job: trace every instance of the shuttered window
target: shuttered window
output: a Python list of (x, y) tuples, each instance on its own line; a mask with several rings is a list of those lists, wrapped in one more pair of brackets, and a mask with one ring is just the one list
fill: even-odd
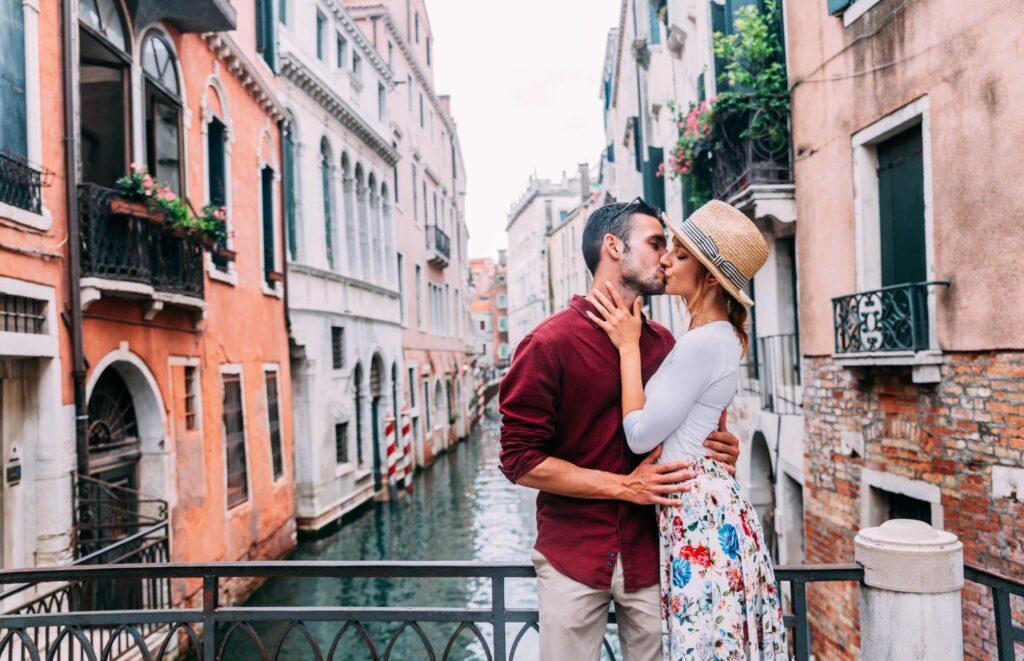
[(246, 501), (248, 497), (247, 472), (247, 459), (241, 384), (241, 376), (237, 374), (223, 374), (222, 378), (223, 394), (223, 419), (225, 434), (225, 447), (227, 471), (227, 506), (232, 507)]
[(27, 159), (27, 125), (25, 91), (24, 10), (23, 3), (16, 1), (0, 2), (0, 42), (3, 46), (4, 53), (0, 60), (0, 107), (3, 111), (0, 115), (0, 151)]
[(268, 433), (269, 437), (274, 481), (282, 476), (284, 471), (281, 432), (280, 414), (277, 372), (268, 369), (265, 373), (265, 381), (268, 422)]

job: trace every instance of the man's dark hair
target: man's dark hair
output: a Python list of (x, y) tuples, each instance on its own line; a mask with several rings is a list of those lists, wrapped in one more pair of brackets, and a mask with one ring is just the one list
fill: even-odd
[(611, 203), (600, 207), (590, 214), (582, 234), (582, 251), (587, 268), (593, 275), (596, 271), (600, 258), (603, 239), (606, 234), (611, 234), (624, 242), (626, 251), (630, 250), (628, 244), (633, 214), (638, 213), (660, 219), (658, 211), (639, 197), (629, 203)]

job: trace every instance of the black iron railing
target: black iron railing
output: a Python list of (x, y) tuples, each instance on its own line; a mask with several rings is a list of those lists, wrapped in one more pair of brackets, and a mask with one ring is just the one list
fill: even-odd
[(801, 406), (801, 389), (799, 343), (797, 334), (780, 334), (757, 338), (758, 346), (757, 362), (758, 384), (762, 410), (785, 415), (799, 414)]
[(748, 350), (741, 362), (739, 369), (738, 391), (743, 394), (760, 394), (759, 378), (756, 357), (752, 350)]
[(999, 661), (1012, 661), (1018, 657), (1015, 653), (1015, 643), (1024, 643), (1024, 629), (1014, 623), (1011, 597), (1024, 598), (1024, 584), (969, 565), (964, 565), (964, 579), (988, 587), (991, 592), (995, 622), (997, 648)]
[(42, 196), (41, 189), (49, 184), (52, 180), (53, 173), (45, 168), (30, 165), (21, 159), (0, 151), (0, 202), (37, 214), (42, 213)]
[(439, 227), (435, 225), (426, 226), (427, 248), (432, 249), (444, 257), (445, 260), (450, 259), (450, 237)]
[[(94, 555), (117, 541), (147, 528), (167, 522), (168, 505), (165, 500), (152, 497), (140, 491), (75, 473), (73, 477), (75, 498), (74, 506), (75, 554), (79, 558)], [(108, 559), (101, 564), (110, 564)]]
[[(25, 583), (70, 582), (191, 579), (202, 580), (200, 608), (145, 607), (111, 612), (18, 613), (5, 616), (0, 623), (0, 658), (8, 658), (17, 644), (28, 659), (40, 659), (74, 639), (86, 658), (91, 650), (100, 659), (103, 649), (95, 647), (94, 639), (108, 645), (121, 644), (123, 652), (137, 651), (142, 658), (162, 659), (178, 644), (191, 644), (198, 659), (223, 659), (237, 653), (241, 643), (256, 651), (247, 658), (279, 659), (286, 638), (296, 638), (307, 652), (301, 658), (332, 659), (343, 650), (365, 649), (367, 659), (391, 659), (397, 640), (409, 630), (423, 649), (421, 658), (435, 660), (439, 655), (420, 625), (424, 623), (447, 623), (453, 626), (440, 658), (446, 659), (461, 637), (468, 637), (478, 645), (487, 659), (514, 660), (526, 633), (539, 630), (537, 609), (506, 607), (506, 580), (534, 577), (533, 564), (438, 562), (343, 562), (281, 561), (203, 564), (119, 565), (0, 571), (0, 583)], [(227, 579), (271, 577), (336, 578), (482, 579), (490, 584), (490, 606), (481, 608), (384, 606), (368, 608), (337, 606), (281, 607), (236, 607), (221, 605), (218, 598)], [(808, 659), (810, 640), (807, 618), (806, 583), (830, 581), (862, 581), (863, 567), (854, 565), (777, 567), (776, 579), (790, 586), (792, 610), (784, 618), (792, 633), (795, 658)], [(392, 623), (396, 626), (385, 644), (376, 646), (365, 626), (370, 623)], [(41, 629), (54, 632), (44, 650), (31, 647), (32, 632)], [(311, 623), (334, 623), (334, 633), (319, 640), (310, 630)], [(277, 622), (280, 633), (264, 640), (255, 630)], [(163, 636), (147, 636), (142, 627), (162, 627)], [(605, 651), (614, 659), (611, 646), (605, 643)], [(105, 632), (92, 638), (91, 632)]]
[(909, 352), (927, 349), (930, 345), (928, 310), (928, 288), (932, 286), (949, 286), (950, 281), (928, 281), (885, 287), (877, 290), (857, 293), (832, 299), (833, 312), (835, 352), (839, 354), (849, 354), (879, 352)]
[(728, 200), (752, 184), (793, 184), (788, 113), (782, 114), (778, 111), (767, 109), (736, 112), (716, 121), (721, 138), (720, 147), (716, 149), (713, 177), (714, 198)]
[(120, 199), (116, 191), (93, 185), (81, 185), (79, 189), (79, 199), (82, 275), (148, 284), (156, 291), (203, 298), (203, 246), (192, 236), (179, 237), (149, 217), (129, 212), (113, 212), (110, 202)]

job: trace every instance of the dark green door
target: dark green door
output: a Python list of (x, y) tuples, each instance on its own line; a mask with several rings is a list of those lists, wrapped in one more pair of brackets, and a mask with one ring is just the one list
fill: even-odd
[(877, 145), (881, 252), (881, 286), (896, 285), (924, 281), (926, 276), (924, 198), (922, 143), (921, 127), (918, 125)]

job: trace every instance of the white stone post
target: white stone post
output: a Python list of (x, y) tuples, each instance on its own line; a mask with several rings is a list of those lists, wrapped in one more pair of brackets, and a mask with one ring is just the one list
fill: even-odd
[(864, 660), (887, 659), (916, 660), (961, 660), (963, 656), (961, 597), (960, 592), (963, 586), (963, 546), (953, 534), (935, 529), (921, 521), (897, 519), (885, 522), (881, 526), (860, 530), (855, 539), (855, 558), (865, 569), (864, 583), (860, 593), (861, 656)]

